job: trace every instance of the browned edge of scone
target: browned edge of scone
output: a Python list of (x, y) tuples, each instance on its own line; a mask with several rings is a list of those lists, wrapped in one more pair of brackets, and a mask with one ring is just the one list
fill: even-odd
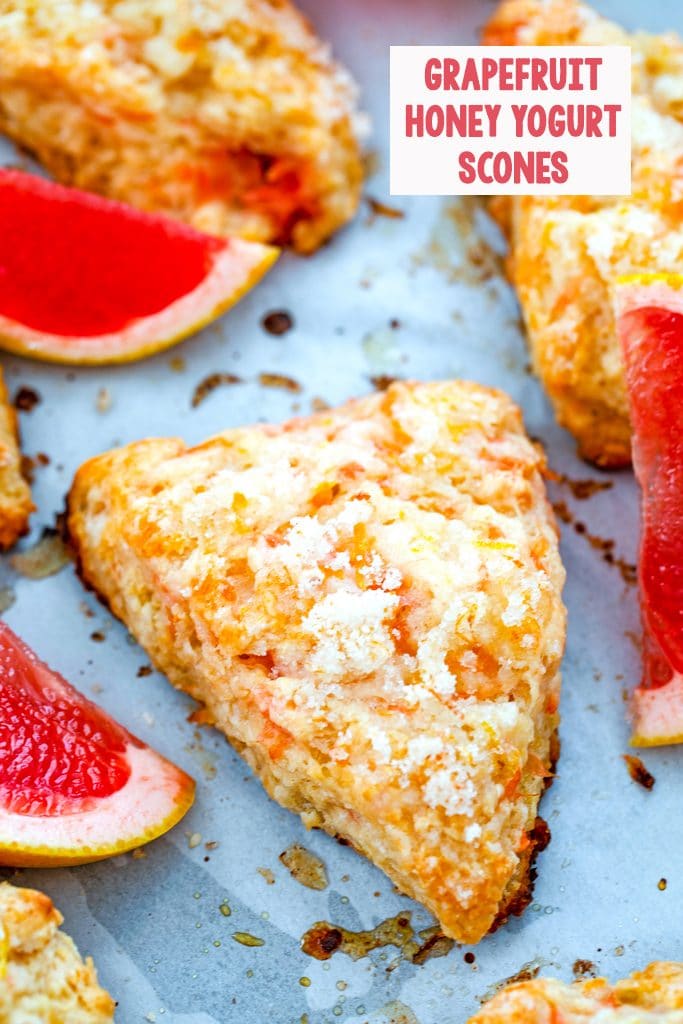
[[(527, 834), (529, 845), (520, 857), (520, 863), (516, 876), (517, 886), (508, 894), (487, 934), (493, 934), (513, 916), (520, 917), (532, 901), (534, 885), (537, 876), (536, 861), (538, 857), (547, 847), (551, 840), (551, 831), (544, 818), (537, 816), (532, 828)], [(555, 771), (560, 752), (561, 742), (556, 728), (550, 738), (549, 766), (551, 774), (545, 779), (539, 802), (553, 783)]]
[[(28, 533), (30, 515), (35, 509), (31, 496), (29, 480), (21, 458), (21, 441), (18, 414), (10, 402), (1, 369), (0, 371), (0, 452), (3, 456), (0, 466), (0, 551), (5, 551), (12, 547), (19, 539)], [(12, 450), (16, 446), (16, 452)]]
[(86, 575), (77, 539), (71, 532), (69, 528), (70, 508), (73, 484), (65, 496), (63, 511), (56, 516), (55, 525), (67, 552), (74, 566), (75, 574), (87, 592), (92, 593), (100, 604), (119, 621), (123, 621), (114, 613), (109, 601), (90, 581)]
[[(616, 470), (630, 467), (632, 463), (631, 432), (627, 422), (607, 405), (591, 404), (583, 398), (575, 398), (568, 387), (554, 393), (548, 391), (544, 372), (538, 364), (530, 343), (525, 311), (518, 300), (527, 350), (531, 360), (534, 373), (541, 383), (552, 404), (555, 417), (559, 425), (571, 433), (576, 443), (578, 457), (602, 470)], [(487, 201), (486, 208), (501, 230), (508, 247), (502, 264), (505, 277), (517, 295), (516, 269), (512, 233), (510, 205), (512, 196), (494, 196)]]

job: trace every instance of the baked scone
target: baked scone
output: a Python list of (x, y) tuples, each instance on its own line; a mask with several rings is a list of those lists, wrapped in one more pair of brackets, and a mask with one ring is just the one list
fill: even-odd
[(504, 0), (484, 31), (484, 41), (490, 44), (623, 44), (632, 46), (633, 86), (632, 111), (632, 197), (509, 197), (494, 200), (492, 207), (506, 229), (510, 242), (509, 273), (518, 293), (528, 333), (534, 365), (554, 405), (559, 422), (576, 436), (582, 456), (606, 467), (630, 463), (630, 428), (626, 387), (613, 310), (613, 283), (617, 276), (634, 272), (683, 271), (683, 41), (675, 35), (630, 34), (573, 0)]
[(108, 1024), (113, 1021), (115, 1003), (98, 983), (96, 972), (91, 959), (83, 960), (71, 938), (58, 929), (63, 917), (45, 894), (31, 889), (15, 887), (6, 882), (0, 884), (0, 1024), (87, 1024)]
[(683, 964), (672, 962), (654, 962), (644, 970), (612, 985), (602, 978), (569, 984), (552, 979), (540, 978), (512, 985), (502, 990), (471, 1019), (470, 1024), (574, 1024), (683, 1024)]
[(289, 0), (79, 0), (0, 0), (0, 130), (32, 152), (59, 181), (131, 203), (140, 208), (174, 215), (208, 232), (292, 245), (301, 252), (311, 252), (355, 213), (362, 176), (357, 131), (360, 123), (355, 108), (356, 90), (347, 72), (337, 65)]
[(1, 369), (0, 372), (0, 549), (8, 548), (21, 536), (27, 532), (29, 516), (33, 508), (29, 486), (21, 471), (21, 458), (18, 441), (17, 419), (15, 411), (10, 404)]
[(538, 801), (551, 771), (566, 620), (560, 596), (564, 575), (542, 477), (543, 457), (525, 435), (519, 411), (504, 394), (468, 383), (394, 384), (387, 391), (302, 420), (229, 430), (192, 449), (177, 440), (145, 440), (90, 460), (79, 469), (68, 499), (68, 528), (83, 579), (108, 603), (174, 684), (192, 694), (259, 775), (270, 795), (313, 825), (342, 837), (384, 869), (401, 890), (430, 907), (449, 936), (471, 943), (528, 901), (531, 856), (545, 834), (536, 817)]

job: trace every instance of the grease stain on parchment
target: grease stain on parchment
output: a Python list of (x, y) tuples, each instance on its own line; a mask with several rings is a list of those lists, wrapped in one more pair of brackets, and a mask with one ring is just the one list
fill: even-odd
[(400, 960), (408, 961), (420, 966), (430, 959), (447, 955), (455, 943), (445, 936), (437, 926), (426, 928), (416, 934), (411, 921), (411, 912), (405, 912), (379, 922), (373, 929), (354, 931), (323, 921), (317, 922), (302, 935), (301, 948), (304, 953), (318, 960), (327, 961), (337, 952), (345, 953), (354, 961), (365, 957), (375, 949), (392, 946), (400, 951)]

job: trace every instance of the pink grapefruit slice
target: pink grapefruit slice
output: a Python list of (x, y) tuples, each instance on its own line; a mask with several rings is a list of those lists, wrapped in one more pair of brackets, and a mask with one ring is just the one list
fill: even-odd
[(165, 833), (182, 818), (194, 800), (194, 782), (188, 775), (132, 735), (45, 665), (7, 625), (0, 621), (0, 864), (23, 867), (62, 866), (91, 862), (131, 850)]
[(206, 235), (164, 216), (146, 214), (124, 204), (63, 186), (17, 170), (0, 169), (0, 346), (9, 351), (47, 361), (77, 364), (106, 364), (134, 360), (166, 348), (209, 323), (238, 301), (266, 272), (279, 254), (275, 248), (234, 238), (224, 239)]
[(638, 571), (643, 632), (643, 677), (633, 696), (634, 745), (649, 746), (683, 742), (683, 275), (640, 274), (621, 278), (617, 284), (617, 325), (625, 363), (633, 432), (633, 465), (641, 490), (641, 535)]

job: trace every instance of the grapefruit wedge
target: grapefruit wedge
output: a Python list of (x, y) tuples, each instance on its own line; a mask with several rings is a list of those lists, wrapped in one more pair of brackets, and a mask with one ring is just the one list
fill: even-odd
[(186, 774), (133, 736), (41, 661), (6, 624), (0, 621), (0, 864), (21, 867), (65, 866), (95, 861), (133, 849), (165, 833), (186, 813), (194, 798), (194, 782)]
[(238, 239), (220, 239), (197, 231), (166, 217), (144, 213), (122, 204), (15, 170), (0, 169), (0, 346), (15, 353), (49, 361), (76, 364), (107, 364), (134, 360), (166, 348), (204, 326), (229, 308), (262, 277), (277, 257), (278, 249)]
[(618, 330), (625, 364), (633, 431), (633, 465), (642, 493), (640, 554), (638, 568), (643, 629), (643, 677), (633, 696), (634, 745), (649, 746), (683, 742), (683, 275), (644, 274), (620, 278), (616, 287), (616, 306)]

